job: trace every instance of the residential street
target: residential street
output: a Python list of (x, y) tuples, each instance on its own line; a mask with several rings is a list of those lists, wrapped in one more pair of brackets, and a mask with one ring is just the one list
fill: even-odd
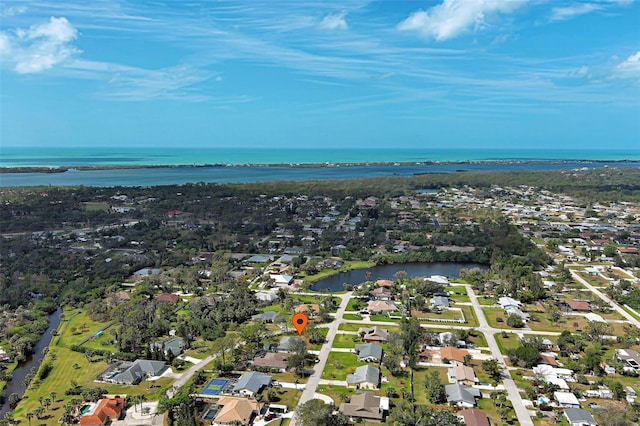
[(522, 399), (516, 385), (511, 376), (499, 347), (495, 339), (494, 334), (502, 331), (490, 327), (487, 321), (481, 306), (471, 285), (465, 285), (466, 290), (474, 309), (480, 325), (477, 329), (484, 334), (490, 350), (494, 358), (498, 360), (508, 378), (503, 375), (503, 381), (504, 387), (508, 394), (509, 400), (512, 402), (516, 415), (521, 426), (533, 426), (534, 424), (527, 410), (522, 401)]
[[(310, 376), (305, 388), (299, 401), (298, 406), (299, 406), (314, 398), (318, 386), (334, 341), (335, 336), (337, 333), (339, 325), (343, 322), (343, 316), (346, 310), (347, 305), (353, 292), (348, 292), (337, 296), (342, 299), (334, 319), (328, 326), (329, 330), (327, 336), (326, 341), (322, 346), (318, 356), (319, 361), (315, 366), (314, 373)], [(290, 425), (294, 426), (297, 424), (294, 416)]]

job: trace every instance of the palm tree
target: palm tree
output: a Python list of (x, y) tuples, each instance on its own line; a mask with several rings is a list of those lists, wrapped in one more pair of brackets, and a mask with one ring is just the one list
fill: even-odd
[(34, 413), (33, 412), (29, 412), (25, 414), (27, 415), (26, 416), (28, 420), (29, 424), (29, 426), (31, 426), (31, 420), (34, 416)]
[(57, 401), (56, 400), (57, 394), (55, 391), (51, 391), (53, 392), (50, 392), (50, 397), (53, 402)]
[(138, 400), (140, 404), (140, 408), (142, 412), (142, 404), (147, 400), (147, 396), (145, 394), (141, 394), (138, 396)]

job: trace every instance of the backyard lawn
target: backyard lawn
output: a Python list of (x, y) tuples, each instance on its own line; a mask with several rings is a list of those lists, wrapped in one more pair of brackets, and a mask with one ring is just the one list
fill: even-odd
[(347, 374), (352, 374), (358, 366), (365, 365), (367, 364), (359, 361), (356, 355), (352, 353), (330, 352), (326, 365), (322, 375), (322, 379), (335, 380), (346, 380)]

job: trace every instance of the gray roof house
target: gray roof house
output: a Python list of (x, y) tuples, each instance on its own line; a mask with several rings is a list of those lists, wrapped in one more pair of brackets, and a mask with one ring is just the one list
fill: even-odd
[(447, 297), (441, 296), (434, 296), (431, 300), (431, 308), (447, 308), (451, 305), (449, 305), (449, 300)]
[(479, 390), (474, 388), (469, 388), (459, 384), (445, 385), (445, 390), (447, 401), (448, 403), (454, 402), (456, 405), (464, 407), (474, 407), (476, 404), (476, 398), (481, 398), (481, 394)]
[(624, 368), (631, 368), (636, 370), (640, 372), (640, 353), (634, 350), (630, 349), (616, 349), (616, 355), (619, 361), (624, 364)]
[(376, 344), (372, 343), (368, 343), (366, 344), (359, 344), (355, 346), (355, 351), (358, 355), (359, 361), (372, 362), (381, 362), (383, 355), (383, 351), (382, 347)]
[(265, 323), (273, 323), (277, 317), (278, 313), (275, 311), (268, 311), (263, 313), (254, 315), (252, 316), (252, 320), (257, 321), (261, 321)]
[(183, 338), (179, 337), (168, 341), (162, 341), (156, 342), (152, 344), (153, 348), (161, 350), (168, 356), (169, 351), (175, 356), (180, 355), (184, 350), (186, 346), (186, 343)]
[(116, 383), (127, 384), (129, 385), (138, 383), (147, 377), (151, 377), (160, 375), (166, 369), (165, 362), (161, 361), (156, 361), (139, 359), (131, 363), (123, 363), (119, 366), (122, 368), (126, 367), (125, 370), (106, 380), (106, 381)]
[(245, 373), (239, 378), (237, 383), (233, 388), (233, 392), (237, 392), (244, 396), (248, 396), (250, 397), (258, 393), (264, 387), (270, 385), (272, 381), (272, 377), (259, 372), (253, 372)]
[(585, 410), (578, 408), (568, 408), (564, 410), (564, 414), (568, 421), (570, 426), (598, 426), (595, 420), (591, 414)]
[(357, 367), (354, 373), (347, 375), (347, 387), (354, 387), (362, 389), (375, 389), (379, 388), (381, 380), (381, 374), (379, 369), (368, 365)]

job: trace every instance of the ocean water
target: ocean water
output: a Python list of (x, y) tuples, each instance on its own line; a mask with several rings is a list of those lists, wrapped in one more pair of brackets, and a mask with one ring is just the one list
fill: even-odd
[(6, 147), (0, 149), (0, 167), (44, 166), (49, 167), (170, 165), (193, 165), (216, 164), (238, 165), (257, 164), (314, 164), (337, 163), (420, 162), (503, 161), (561, 160), (640, 160), (640, 149), (612, 150), (524, 150), (502, 149), (369, 149), (309, 149), (227, 148), (213, 149), (191, 148), (31, 148)]
[[(35, 186), (71, 186), (80, 185), (101, 187), (112, 186), (150, 186), (195, 183), (243, 183), (248, 182), (322, 180), (393, 176), (408, 176), (427, 173), (451, 173), (459, 171), (483, 171), (546, 170), (605, 167), (640, 167), (640, 151), (540, 151), (478, 150), (474, 151), (448, 150), (318, 150), (224, 149), (218, 150), (138, 149), (109, 150), (103, 149), (1, 149), (0, 166), (7, 167), (39, 166), (44, 167), (66, 167), (68, 171), (53, 173), (0, 173), (0, 187)], [(101, 166), (110, 168), (80, 169), (86, 166)], [(163, 165), (168, 167), (143, 167)]]

